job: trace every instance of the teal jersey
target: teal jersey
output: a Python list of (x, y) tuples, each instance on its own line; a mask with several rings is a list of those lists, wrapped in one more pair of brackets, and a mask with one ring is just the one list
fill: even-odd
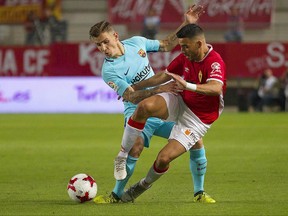
[[(149, 63), (148, 54), (150, 52), (158, 52), (161, 43), (157, 40), (150, 40), (140, 36), (136, 36), (122, 41), (124, 48), (124, 55), (117, 58), (105, 58), (102, 68), (102, 78), (118, 95), (122, 96), (125, 91), (129, 86), (137, 83), (154, 75), (154, 71)], [(136, 105), (130, 102), (124, 102), (124, 114), (125, 118), (130, 117), (136, 108)]]

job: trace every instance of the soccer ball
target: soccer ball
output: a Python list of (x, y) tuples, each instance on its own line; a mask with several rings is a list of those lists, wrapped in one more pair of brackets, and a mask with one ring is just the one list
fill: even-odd
[(84, 174), (78, 174), (74, 176), (70, 179), (70, 180), (67, 187), (68, 194), (71, 199), (77, 202), (83, 203), (84, 202), (92, 200), (96, 195), (97, 193), (97, 185), (95, 180), (90, 175)]

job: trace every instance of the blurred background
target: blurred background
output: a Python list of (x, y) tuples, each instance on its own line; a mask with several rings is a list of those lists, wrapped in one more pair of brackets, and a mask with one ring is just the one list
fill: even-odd
[[(163, 39), (174, 30), (183, 20), (183, 14), (191, 4), (202, 4), (205, 8), (205, 13), (200, 18), (199, 23), (206, 32), (207, 42), (213, 45), (214, 49), (221, 54), (227, 66), (227, 91), (225, 96), (226, 110), (241, 112), (283, 112), (288, 110), (288, 39), (288, 1), (282, 0), (138, 0), (0, 0), (0, 113), (55, 112), (88, 112), (113, 113), (122, 112), (123, 108), (121, 101), (117, 101), (117, 95), (101, 80), (101, 68), (104, 57), (89, 41), (89, 28), (98, 21), (107, 20), (112, 23), (122, 39), (137, 35), (141, 35), (148, 38)], [(181, 51), (177, 46), (171, 53), (156, 53), (150, 55), (151, 64), (155, 71), (163, 70)]]

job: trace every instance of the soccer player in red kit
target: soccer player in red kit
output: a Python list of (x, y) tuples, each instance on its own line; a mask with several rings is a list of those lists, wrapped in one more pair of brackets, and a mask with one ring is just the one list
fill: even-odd
[[(146, 120), (150, 117), (157, 117), (169, 121), (175, 121), (176, 123), (172, 130), (167, 144), (159, 153), (155, 161), (145, 177), (137, 183), (129, 188), (122, 196), (122, 201), (126, 202), (133, 201), (146, 190), (168, 170), (170, 162), (172, 161), (187, 151), (194, 150), (197, 155), (204, 149), (202, 137), (206, 134), (214, 121), (217, 120), (224, 108), (224, 102), (223, 97), (225, 92), (226, 86), (225, 64), (219, 54), (213, 50), (212, 46), (206, 43), (204, 32), (201, 27), (195, 24), (189, 24), (180, 29), (177, 33), (178, 40), (182, 53), (171, 62), (164, 73), (159, 73), (148, 79), (137, 84), (134, 88), (137, 89), (159, 85), (168, 81), (172, 78), (177, 82), (182, 91), (178, 95), (170, 93), (163, 93), (147, 98), (139, 103), (133, 115), (131, 116), (125, 129), (129, 128), (129, 132), (124, 133), (122, 143), (131, 142), (131, 138), (128, 133), (134, 130), (139, 133), (145, 125)], [(208, 203), (216, 202), (203, 189), (199, 191), (194, 191), (194, 202), (200, 201), (204, 197), (212, 199)], [(206, 158), (197, 162), (197, 170), (199, 175), (206, 171), (206, 165), (207, 161)], [(201, 147), (194, 149), (196, 143)]]

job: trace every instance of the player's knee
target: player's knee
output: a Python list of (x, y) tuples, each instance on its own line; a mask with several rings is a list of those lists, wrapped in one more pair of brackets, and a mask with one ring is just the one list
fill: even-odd
[(156, 163), (158, 167), (163, 169), (169, 166), (169, 164), (171, 161), (170, 157), (166, 154), (162, 154), (160, 153), (157, 158)]
[(153, 115), (154, 102), (153, 104), (152, 102), (148, 100), (144, 100), (140, 102), (137, 107), (137, 112), (136, 110), (137, 115), (139, 115), (143, 117), (147, 117), (147, 118)]

